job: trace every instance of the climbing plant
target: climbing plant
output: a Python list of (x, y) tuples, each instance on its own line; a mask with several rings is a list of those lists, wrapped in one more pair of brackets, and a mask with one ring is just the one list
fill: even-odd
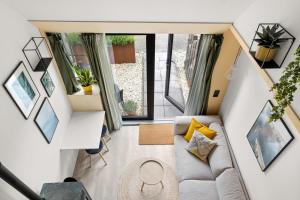
[(274, 91), (274, 98), (278, 104), (273, 107), (272, 113), (270, 117), (270, 122), (275, 121), (281, 118), (283, 115), (286, 107), (291, 104), (294, 98), (294, 94), (296, 91), (300, 83), (300, 49), (299, 47), (296, 51), (295, 56), (295, 60), (289, 63), (285, 70), (284, 70), (282, 75), (278, 83), (275, 83), (271, 89), (271, 91)]

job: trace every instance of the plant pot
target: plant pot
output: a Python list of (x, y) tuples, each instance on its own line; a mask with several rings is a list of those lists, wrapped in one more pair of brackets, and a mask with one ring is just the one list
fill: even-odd
[(124, 46), (118, 45), (113, 45), (113, 52), (115, 64), (130, 63), (135, 63), (136, 61), (135, 54), (135, 50), (134, 43), (130, 44), (128, 44)]
[(268, 62), (272, 60), (275, 56), (278, 50), (278, 48), (269, 48), (262, 46), (258, 45), (257, 48), (257, 50), (255, 54), (255, 58), (258, 60), (264, 62), (262, 61)]
[(84, 92), (84, 94), (92, 94), (92, 85), (90, 85), (85, 87), (83, 86), (82, 85)]
[(136, 111), (132, 111), (130, 112), (126, 112), (128, 116), (137, 116), (137, 115)]

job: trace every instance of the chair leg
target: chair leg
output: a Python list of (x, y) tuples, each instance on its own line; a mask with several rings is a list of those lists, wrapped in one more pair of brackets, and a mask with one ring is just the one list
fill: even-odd
[(106, 149), (104, 152), (104, 153), (109, 152), (109, 149), (106, 142), (102, 137), (101, 140), (103, 143)]
[(111, 141), (111, 134), (109, 133), (107, 133), (106, 137), (107, 137), (106, 141), (107, 143), (110, 139)]
[(90, 164), (89, 168), (91, 168), (92, 164), (92, 157), (93, 156), (89, 155), (90, 159)]
[(100, 156), (103, 161), (104, 161), (106, 167), (107, 163), (101, 153), (99, 153)]

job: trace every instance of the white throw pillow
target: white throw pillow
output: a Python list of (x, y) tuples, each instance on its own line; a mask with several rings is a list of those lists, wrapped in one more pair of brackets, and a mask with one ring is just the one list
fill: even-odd
[(217, 143), (213, 141), (199, 132), (200, 131), (195, 130), (192, 137), (190, 141), (186, 147), (187, 152), (188, 151), (203, 161), (207, 162), (207, 158), (209, 154), (213, 149), (216, 145)]

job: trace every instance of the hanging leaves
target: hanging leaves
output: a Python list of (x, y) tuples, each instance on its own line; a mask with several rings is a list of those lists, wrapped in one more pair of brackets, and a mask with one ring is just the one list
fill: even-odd
[(297, 88), (297, 87), (300, 83), (300, 49), (299, 47), (296, 51), (295, 55), (296, 57), (294, 61), (290, 62), (284, 71), (278, 83), (275, 83), (271, 89), (271, 91), (274, 91), (274, 99), (276, 100), (277, 104), (277, 105), (273, 107), (272, 113), (269, 120), (270, 122), (275, 121), (281, 118), (283, 115), (286, 107), (291, 104), (294, 98), (294, 93), (296, 92)]

